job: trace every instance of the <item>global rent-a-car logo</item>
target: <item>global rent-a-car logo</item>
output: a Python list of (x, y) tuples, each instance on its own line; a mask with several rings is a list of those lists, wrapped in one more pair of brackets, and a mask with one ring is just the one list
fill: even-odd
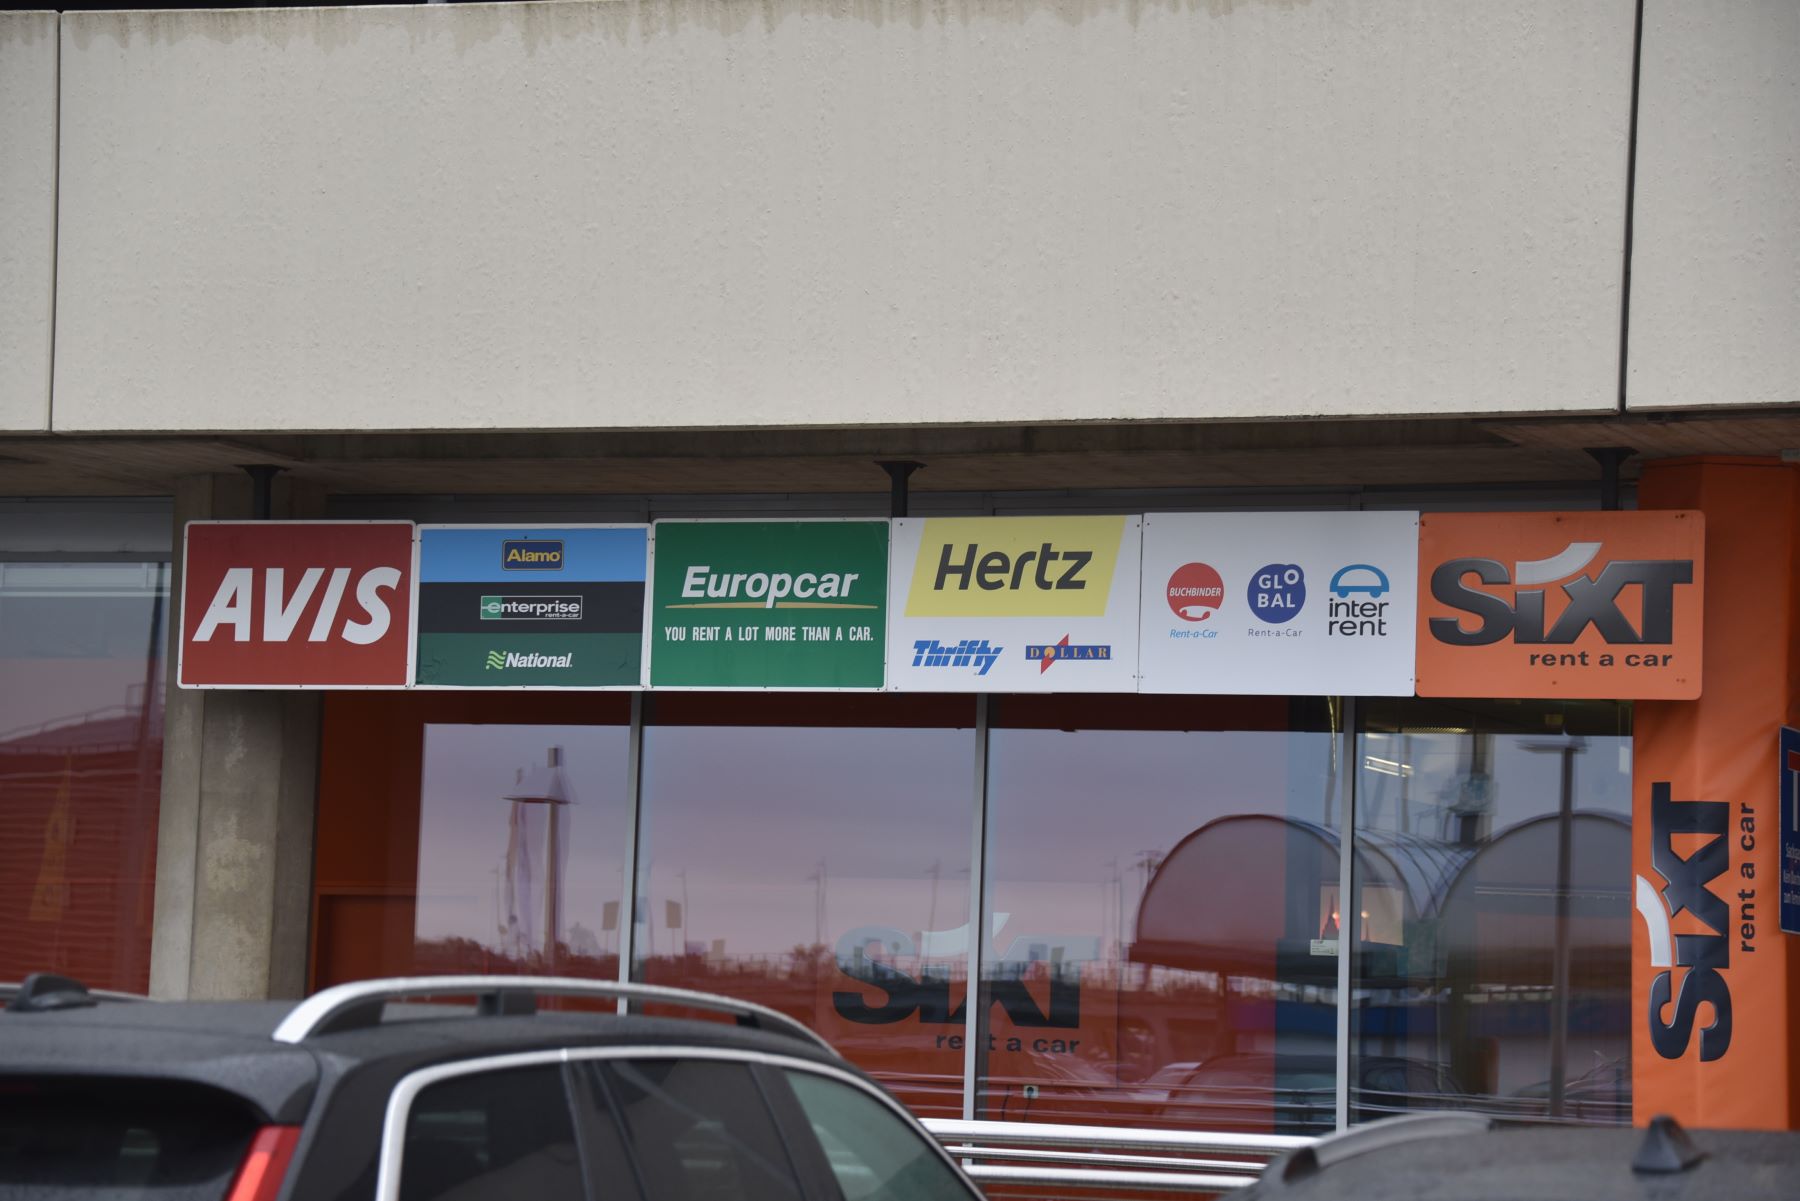
[[(1732, 1000), (1728, 979), (1732, 950), (1730, 905), (1708, 886), (1730, 869), (1730, 804), (1722, 801), (1674, 801), (1670, 782), (1657, 781), (1651, 785), (1651, 867), (1665, 882), (1660, 889), (1642, 875), (1635, 876), (1635, 906), (1645, 923), (1651, 967), (1662, 969), (1651, 981), (1646, 1017), (1651, 1045), (1662, 1058), (1679, 1059), (1688, 1052), (1702, 1003), (1710, 1007), (1711, 1022), (1700, 1028), (1699, 1059), (1714, 1062), (1728, 1051), (1732, 1034)], [(1674, 932), (1675, 918), (1685, 910), (1704, 932)], [(1685, 857), (1676, 850), (1675, 837), (1685, 837), (1690, 851)], [(1755, 914), (1742, 913), (1747, 929)], [(1747, 941), (1744, 950), (1755, 950)]]
[[(1297, 564), (1274, 563), (1265, 566), (1253, 574), (1246, 588), (1246, 600), (1252, 614), (1261, 622), (1270, 626), (1284, 626), (1299, 614), (1306, 604), (1305, 571)], [(1300, 630), (1291, 627), (1284, 630), (1267, 630), (1252, 628), (1247, 632), (1254, 636), (1270, 637), (1279, 634), (1298, 637)]]

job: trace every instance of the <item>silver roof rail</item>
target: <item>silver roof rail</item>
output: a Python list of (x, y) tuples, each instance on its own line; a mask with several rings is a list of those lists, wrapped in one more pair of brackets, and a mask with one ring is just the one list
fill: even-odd
[(351, 982), (322, 990), (298, 1004), (272, 1033), (273, 1040), (293, 1044), (331, 1031), (379, 1023), (380, 1009), (387, 1001), (419, 997), (469, 995), (480, 997), (484, 1013), (530, 1013), (530, 1008), (514, 1008), (509, 1002), (530, 1002), (538, 996), (580, 996), (663, 1003), (730, 1014), (746, 1024), (799, 1037), (837, 1055), (827, 1040), (794, 1018), (765, 1006), (710, 993), (653, 985), (561, 977), (458, 975), (388, 978)]

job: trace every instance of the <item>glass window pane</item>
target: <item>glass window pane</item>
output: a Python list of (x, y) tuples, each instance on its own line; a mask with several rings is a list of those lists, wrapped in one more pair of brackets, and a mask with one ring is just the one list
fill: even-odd
[(148, 986), (157, 820), (159, 811), (168, 566), (161, 563), (28, 563), (0, 563), (0, 919), (0, 978), (17, 979), (33, 971), (57, 971), (96, 986), (142, 993)]
[(786, 1076), (817, 1138), (845, 1201), (935, 1201), (970, 1198), (971, 1193), (931, 1145), (890, 1109), (866, 1093), (841, 1082), (808, 1072), (790, 1072)]
[[(622, 692), (470, 692), (433, 690), (409, 693), (354, 691), (328, 693), (324, 703), (316, 841), (313, 988), (380, 975), (542, 972), (553, 957), (559, 974), (616, 980), (631, 800), (629, 794), (630, 700)], [(557, 809), (556, 889), (548, 873), (549, 809)], [(556, 936), (546, 943), (546, 903), (554, 895)], [(556, 781), (562, 804), (537, 795)], [(555, 998), (550, 1007), (581, 1007), (587, 1003)]]
[(625, 1129), (627, 1141), (648, 1201), (799, 1201), (800, 1188), (777, 1129), (759, 1089), (745, 1065), (715, 1061), (671, 1060), (611, 1061), (600, 1066), (599, 1076)]
[(997, 697), (988, 770), (992, 938), (982, 974), (992, 993), (978, 1116), (993, 1119), (1166, 1125), (1260, 1132), (1312, 1133), (1334, 1123), (1337, 833), (1342, 804), (1326, 705), (1282, 698)]
[(409, 1112), (400, 1169), (401, 1201), (504, 1201), (524, 1197), (554, 1201), (582, 1201), (582, 1175), (561, 1067), (549, 1066), (460, 1075), (421, 1090)]
[(970, 862), (975, 784), (974, 700), (965, 698), (852, 695), (718, 697), (658, 695), (644, 733), (642, 847), (637, 979), (724, 993), (769, 1005), (805, 1021), (923, 1114), (960, 1116), (963, 1059), (961, 997), (967, 974)]
[(616, 979), (629, 819), (628, 727), (560, 725), (479, 725), (427, 723), (424, 728), (414, 955), (415, 969), (428, 972), (530, 973)]
[(1505, 1116), (1593, 1123), (1630, 1121), (1630, 707), (1609, 702), (1506, 702), (1366, 701), (1358, 742), (1358, 934), (1353, 1012), (1352, 1121), (1418, 1108), (1473, 1108)]

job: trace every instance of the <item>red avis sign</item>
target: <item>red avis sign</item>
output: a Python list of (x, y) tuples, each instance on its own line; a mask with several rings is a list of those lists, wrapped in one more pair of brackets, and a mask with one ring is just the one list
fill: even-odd
[(413, 525), (409, 522), (255, 522), (189, 522), (185, 537), (179, 682), (182, 687), (405, 687), (409, 682), (413, 611)]

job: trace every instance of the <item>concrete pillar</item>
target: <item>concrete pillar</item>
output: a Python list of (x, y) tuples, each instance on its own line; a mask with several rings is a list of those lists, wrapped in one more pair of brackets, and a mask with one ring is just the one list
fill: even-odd
[[(252, 999), (302, 996), (306, 982), (321, 697), (315, 693), (192, 691), (175, 686), (181, 608), (181, 536), (187, 520), (250, 517), (251, 491), (248, 477), (198, 475), (177, 482), (174, 511), (176, 558), (171, 588), (167, 702), (150, 982), (152, 996), (174, 999)], [(310, 516), (319, 512), (321, 498), (277, 483), (274, 516)]]

